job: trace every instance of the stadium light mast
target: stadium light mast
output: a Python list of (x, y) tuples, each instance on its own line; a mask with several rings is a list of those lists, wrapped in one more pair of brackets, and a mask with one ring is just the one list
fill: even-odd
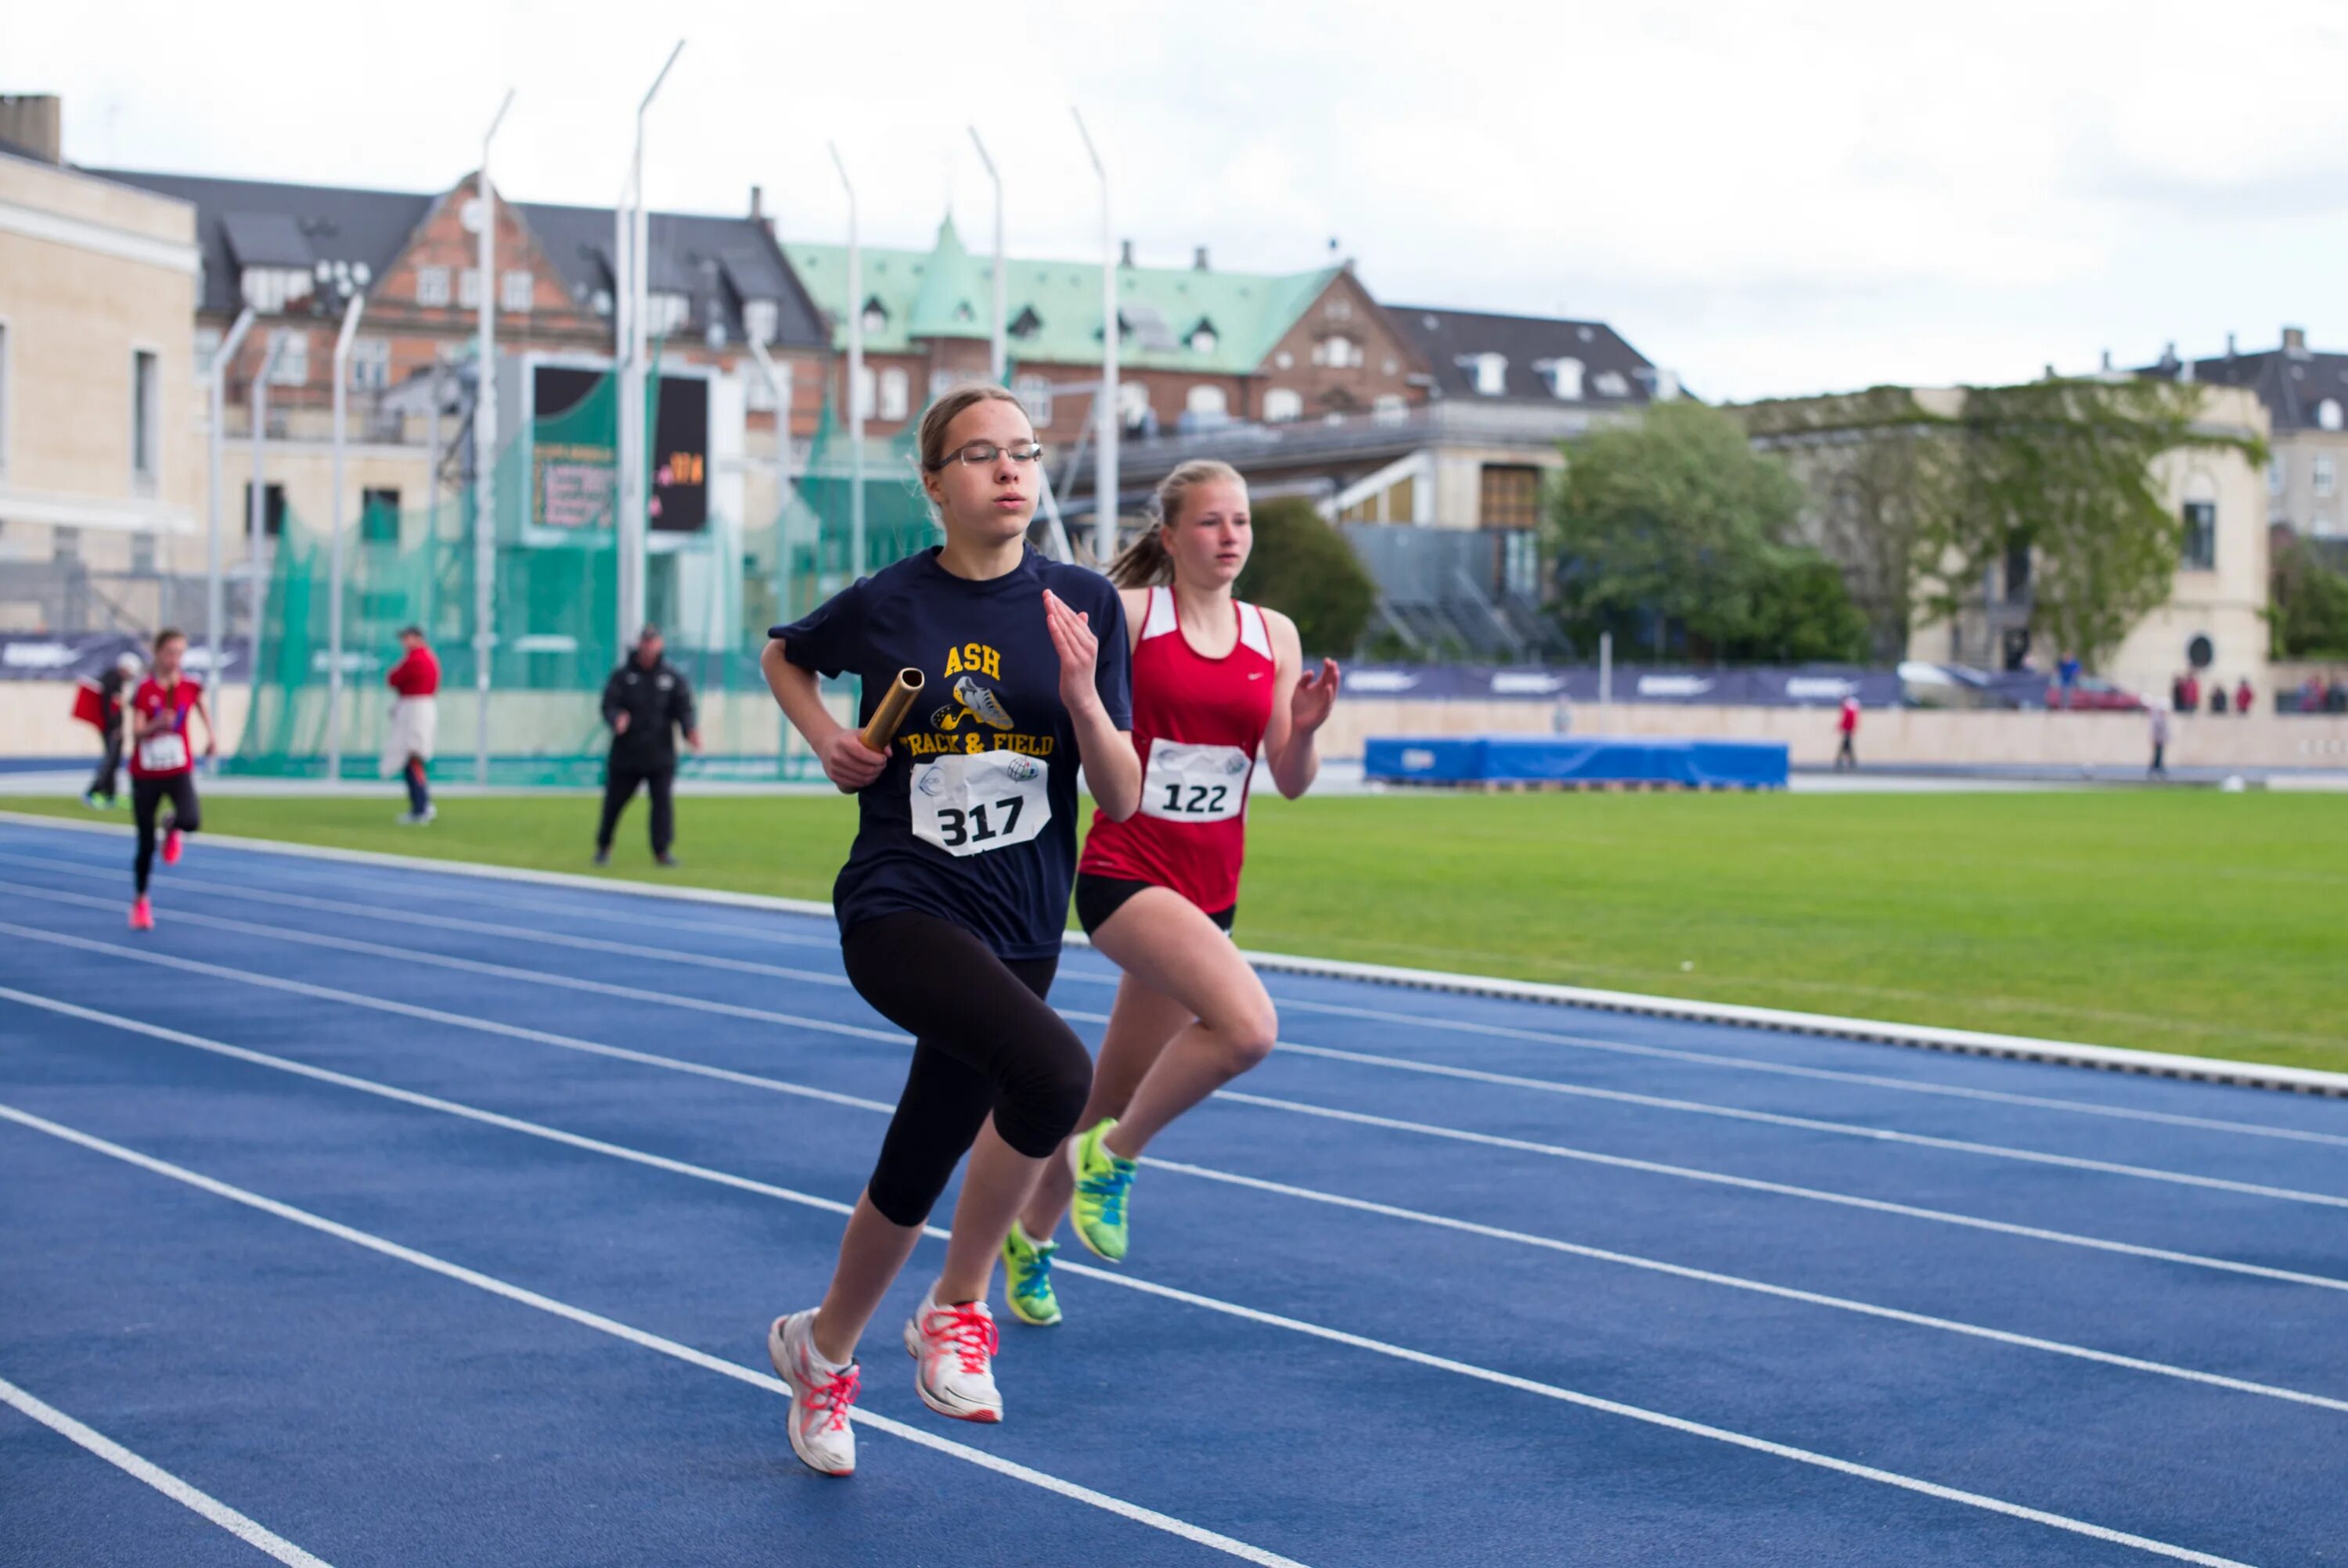
[(325, 729), (326, 778), (330, 785), (340, 782), (342, 759), (341, 711), (344, 683), (344, 608), (346, 504), (345, 466), (346, 440), (348, 368), (355, 334), (366, 302), (364, 292), (355, 292), (348, 302), (335, 344), (333, 360), (332, 501), (331, 517), (329, 615), (329, 679)]
[(1112, 231), (1108, 176), (1079, 110), (1072, 105), (1072, 115), (1100, 183), (1103, 257), (1103, 373), (1097, 403), (1097, 446), (1095, 463), (1095, 510), (1094, 551), (1096, 564), (1105, 568), (1116, 554), (1117, 538), (1118, 454), (1119, 425), (1117, 371), (1119, 343), (1117, 258)]
[(249, 597), (251, 614), (248, 639), (249, 703), (247, 730), (252, 731), (251, 712), (259, 700), (261, 626), (266, 607), (267, 582), (262, 567), (266, 528), (265, 436), (267, 417), (267, 387), (286, 342), (282, 336), (271, 339), (251, 389), (251, 460), (247, 512)]
[(484, 135), (477, 184), (478, 216), (477, 264), (479, 277), (476, 392), (473, 413), (475, 589), (476, 784), (488, 784), (492, 651), (494, 647), (495, 565), (494, 470), (497, 431), (497, 380), (495, 369), (495, 197), (490, 177), (490, 147), (516, 94), (509, 87)]
[(1007, 289), (1003, 190), (1002, 180), (974, 125), (969, 132), (994, 190), (994, 231), (991, 352), (990, 364), (992, 379), (998, 384), (1004, 384), (1007, 373)]
[(207, 370), (210, 398), (210, 491), (208, 514), (206, 629), (207, 661), (203, 679), (217, 689), (220, 682), (221, 632), (225, 600), (222, 573), (222, 541), (224, 498), (226, 375), (256, 316), (249, 304), (243, 307), (222, 343), (216, 348)]
[(862, 293), (857, 202), (854, 190), (835, 141), (828, 146), (848, 200), (848, 251), (849, 403), (851, 461), (850, 581), (862, 576), (865, 558), (864, 434)]
[(619, 647), (624, 651), (646, 619), (645, 563), (649, 460), (645, 426), (647, 391), (650, 353), (649, 288), (649, 223), (643, 173), (645, 125), (648, 111), (685, 46), (682, 36), (675, 44), (638, 106), (629, 180), (632, 208), (624, 217), (629, 299), (625, 316), (628, 337), (622, 374), (620, 417), (623, 485), (617, 515)]

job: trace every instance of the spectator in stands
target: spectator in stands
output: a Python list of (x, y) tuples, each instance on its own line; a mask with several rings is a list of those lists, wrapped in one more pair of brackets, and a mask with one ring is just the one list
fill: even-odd
[(2252, 712), (2255, 693), (2252, 686), (2246, 676), (2240, 679), (2234, 693), (2234, 712), (2240, 716), (2247, 716)]
[(440, 667), (420, 628), (412, 624), (399, 631), (402, 657), (386, 675), (386, 683), (395, 694), (382, 760), (384, 775), (398, 774), (405, 780), (410, 810), (397, 821), (406, 825), (424, 825), (437, 815), (428, 791), (427, 772), (437, 741), (437, 694), (440, 680)]
[(2075, 655), (2065, 653), (2059, 659), (2057, 666), (2057, 683), (2060, 693), (2060, 706), (2066, 709), (2072, 707), (2072, 700), (2082, 671), (2081, 661)]
[(2169, 738), (2171, 721), (2169, 712), (2154, 706), (2149, 711), (2150, 734), (2152, 752), (2147, 777), (2166, 780), (2168, 776), (2165, 763), (2165, 750)]
[(2320, 677), (2311, 674), (2303, 682), (2298, 694), (2297, 711), (2303, 713), (2320, 712), (2323, 709), (2325, 695), (2324, 684)]
[(2213, 714), (2226, 714), (2229, 711), (2229, 693), (2222, 681), (2213, 681), (2210, 687), (2209, 711)]
[(1859, 704), (1856, 695), (1846, 695), (1842, 700), (1837, 723), (1839, 738), (1839, 744), (1834, 765), (1836, 771), (1855, 770), (1857, 765), (1855, 752), (1855, 738), (1859, 721)]
[(2322, 709), (2327, 713), (2348, 713), (2348, 684), (2344, 682), (2336, 675), (2329, 685)]
[(2188, 713), (2197, 712), (2200, 706), (2201, 690), (2198, 676), (2188, 671), (2184, 678), (2182, 712)]
[(674, 866), (672, 788), (677, 763), (675, 733), (681, 731), (696, 753), (702, 745), (691, 689), (683, 672), (663, 659), (663, 635), (656, 626), (645, 625), (632, 656), (613, 673), (602, 695), (602, 712), (613, 733), (602, 809), (596, 837), (594, 864), (605, 866), (618, 819), (641, 784), (651, 796), (650, 839), (657, 865)]
[(123, 702), (125, 691), (137, 682), (145, 665), (138, 653), (126, 650), (97, 682), (103, 756), (83, 797), (86, 804), (96, 809), (110, 809), (118, 803), (118, 782), (123, 750)]
[(2181, 712), (2189, 711), (2185, 693), (2187, 678), (2182, 672), (2172, 678), (2170, 696), (2170, 707), (2172, 712)]

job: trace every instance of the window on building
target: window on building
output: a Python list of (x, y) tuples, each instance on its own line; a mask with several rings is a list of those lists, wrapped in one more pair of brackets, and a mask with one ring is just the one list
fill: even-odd
[(1228, 396), (1225, 389), (1219, 385), (1201, 384), (1188, 388), (1185, 403), (1187, 412), (1202, 418), (1220, 420), (1228, 415)]
[(2334, 493), (2336, 479), (2335, 459), (2329, 454), (2316, 454), (2311, 459), (2311, 478), (2313, 494), (2320, 497), (2329, 497)]
[(1408, 407), (1406, 399), (1399, 393), (1377, 395), (1373, 404), (1373, 415), (1381, 424), (1401, 423), (1407, 418)]
[(2284, 495), (2288, 487), (2288, 473), (2286, 457), (2279, 454), (2271, 458), (2267, 472), (2269, 495), (2279, 497)]
[(142, 493), (152, 493), (160, 470), (160, 384), (159, 355), (150, 350), (134, 350), (132, 356), (130, 425), (133, 485)]
[(1531, 466), (1488, 465), (1481, 468), (1478, 525), (1485, 528), (1533, 528), (1540, 524), (1540, 469)]
[(599, 317), (608, 317), (612, 315), (614, 304), (613, 295), (609, 289), (598, 288), (592, 292), (590, 302), (592, 312)]
[(1303, 396), (1298, 391), (1285, 387), (1267, 389), (1262, 400), (1262, 416), (1267, 423), (1282, 423), (1301, 418), (1303, 407)]
[(130, 540), (130, 570), (134, 575), (153, 576), (158, 570), (158, 557), (157, 539), (155, 535), (144, 531), (132, 534)]
[(677, 332), (684, 328), (690, 317), (690, 298), (684, 292), (652, 292), (647, 297), (645, 331), (649, 336), (664, 336)]
[(366, 487), (362, 490), (359, 537), (362, 543), (396, 545), (399, 539), (400, 490), (396, 487)]
[(745, 336), (749, 339), (763, 343), (772, 343), (779, 333), (779, 302), (770, 299), (751, 299), (744, 302), (742, 311)]
[(1365, 354), (1359, 342), (1342, 333), (1333, 333), (1317, 340), (1312, 352), (1314, 364), (1334, 368), (1359, 367), (1365, 363)]
[(81, 531), (78, 527), (57, 526), (52, 528), (53, 559), (59, 563), (77, 562), (81, 558)]
[(281, 313), (291, 304), (311, 295), (314, 279), (305, 268), (245, 267), (239, 279), (243, 301), (262, 313)]
[(1211, 326), (1202, 323), (1193, 329), (1189, 339), (1189, 348), (1194, 353), (1202, 356), (1214, 354), (1219, 343), (1218, 335)]
[(1594, 379), (1593, 384), (1598, 395), (1604, 397), (1618, 398), (1629, 396), (1630, 388), (1628, 381), (1621, 373), (1610, 370), (1599, 374)]
[(224, 337), (222, 329), (216, 325), (204, 324), (197, 327), (194, 333), (194, 363), (199, 374), (208, 374)]
[(269, 380), (272, 386), (304, 386), (309, 379), (309, 332), (296, 328), (277, 328), (271, 331), (268, 343), (274, 356)]
[(930, 373), (928, 384), (928, 398), (933, 402), (953, 387), (968, 380), (983, 378), (974, 374), (967, 375), (948, 369), (935, 369)]
[(1033, 336), (1042, 329), (1042, 320), (1031, 305), (1023, 307), (1018, 316), (1009, 323), (1006, 330), (1009, 336), (1024, 340)]
[(787, 360), (773, 363), (772, 368), (777, 386), (769, 387), (766, 375), (754, 367), (750, 368), (746, 391), (747, 405), (751, 410), (760, 412), (788, 412), (793, 399), (794, 365)]
[(524, 313), (531, 311), (534, 296), (534, 277), (528, 270), (517, 269), (505, 272), (500, 280), (499, 308), (510, 313)]
[[(273, 538), (282, 537), (285, 521), (285, 497), (283, 484), (271, 483), (265, 486), (263, 507), (263, 525), (264, 537)], [(242, 494), (237, 517), (237, 531), (241, 538), (249, 528), (252, 505), (252, 487), (248, 480), (242, 487)]]
[(2209, 500), (2188, 500), (2182, 505), (2182, 535), (2180, 565), (2184, 569), (2210, 570), (2215, 569), (2217, 518), (2216, 503)]
[(900, 367), (890, 367), (882, 372), (880, 381), (879, 404), (879, 416), (883, 419), (901, 420), (908, 417), (910, 400), (910, 383), (907, 372)]
[(1147, 422), (1151, 411), (1148, 386), (1140, 382), (1128, 380), (1119, 382), (1117, 405), (1122, 423), (1128, 429), (1138, 428)]
[(1584, 364), (1580, 359), (1567, 357), (1550, 361), (1537, 367), (1542, 373), (1550, 386), (1553, 396), (1563, 401), (1581, 401), (1584, 395), (1583, 383)]
[(2031, 545), (2026, 538), (2010, 538), (2007, 544), (2003, 569), (2003, 597), (2007, 603), (2020, 602), (2030, 592), (2033, 571)]
[(890, 315), (876, 297), (868, 298), (862, 311), (862, 328), (867, 333), (879, 333), (886, 330)]
[(450, 271), (447, 266), (418, 266), (416, 272), (415, 298), (418, 306), (446, 307), (451, 302)]
[(2342, 405), (2337, 399), (2326, 398), (2319, 403), (2316, 412), (2317, 423), (2322, 429), (2328, 431), (2341, 431), (2343, 425), (2343, 413)]
[(1334, 321), (1350, 321), (1354, 316), (1354, 308), (1351, 300), (1342, 295), (1333, 295), (1326, 302), (1323, 313), (1326, 319)]
[(1481, 395), (1500, 395), (1506, 391), (1507, 357), (1493, 352), (1461, 357), (1457, 363), (1467, 374), (1474, 390)]
[(1032, 426), (1039, 431), (1049, 427), (1053, 421), (1053, 388), (1050, 381), (1042, 375), (1021, 375), (1014, 379), (1011, 389), (1027, 411)]
[(390, 342), (387, 338), (360, 337), (354, 341), (349, 365), (350, 387), (355, 390), (381, 390), (388, 386), (390, 379)]

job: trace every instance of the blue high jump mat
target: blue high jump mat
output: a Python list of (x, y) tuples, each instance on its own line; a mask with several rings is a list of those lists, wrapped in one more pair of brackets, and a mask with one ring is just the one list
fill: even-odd
[(1365, 778), (1382, 782), (1431, 784), (1662, 784), (1694, 788), (1783, 789), (1788, 778), (1788, 748), (1784, 743), (1698, 738), (1555, 735), (1499, 735), (1490, 736), (1375, 737), (1365, 742)]

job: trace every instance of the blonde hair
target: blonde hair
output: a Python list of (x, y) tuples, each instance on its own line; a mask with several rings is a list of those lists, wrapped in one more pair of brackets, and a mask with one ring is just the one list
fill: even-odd
[(1204, 483), (1228, 483), (1245, 488), (1245, 480), (1233, 466), (1218, 459), (1191, 459), (1178, 466), (1162, 479), (1154, 492), (1149, 507), (1151, 525), (1111, 561), (1106, 573), (1119, 589), (1167, 586), (1174, 580), (1173, 562), (1162, 538), (1162, 530), (1179, 516), (1188, 492)]

